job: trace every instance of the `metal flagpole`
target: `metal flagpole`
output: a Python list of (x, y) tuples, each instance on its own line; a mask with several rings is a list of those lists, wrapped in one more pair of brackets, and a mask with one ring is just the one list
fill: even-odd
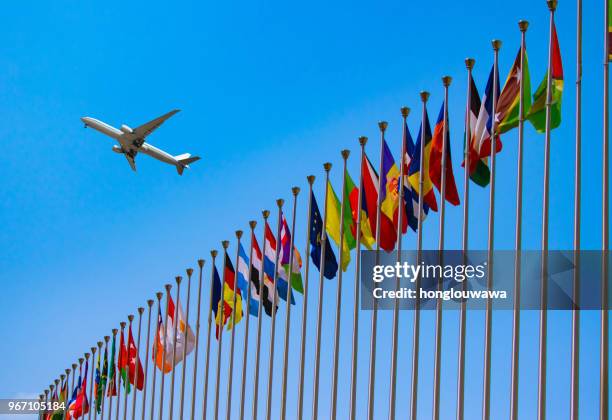
[(173, 416), (174, 406), (174, 390), (176, 366), (176, 348), (178, 332), (178, 317), (180, 302), (180, 287), (182, 280), (182, 276), (176, 276), (175, 279), (177, 284), (177, 288), (175, 308), (174, 316), (173, 321), (173, 335), (172, 366), (171, 382), (170, 395), (169, 420), (172, 420)]
[[(88, 401), (91, 405), (92, 400), (93, 382), (93, 372), (95, 369), (95, 359), (96, 347), (92, 347), (90, 348), (91, 352), (91, 356), (92, 364), (90, 371), (89, 385), (89, 389), (87, 392), (88, 397)], [(88, 413), (88, 419), (92, 418), (91, 417), (91, 406)], [(89, 360), (89, 357), (86, 353), (86, 359)]]
[[(242, 376), (240, 398), (240, 412), (239, 416), (240, 420), (244, 419), (245, 398), (246, 376), (247, 361), (249, 338), (250, 316), (250, 305), (252, 296), (251, 283), (251, 277), (253, 253), (253, 244), (254, 232), (257, 222), (252, 219), (249, 223), (251, 231), (251, 242), (249, 254), (249, 262), (247, 284), (247, 314), (245, 322), (245, 334), (243, 351)], [(258, 305), (262, 304), (260, 296)]]
[(222, 243), (224, 255), (223, 264), (223, 270), (221, 286), (220, 314), (220, 322), (218, 327), (219, 331), (217, 359), (216, 382), (215, 392), (214, 409), (214, 419), (218, 420), (219, 401), (221, 360), (222, 352), (222, 347), (223, 329), (225, 325), (225, 319), (223, 305), (225, 281), (226, 276), (225, 263), (227, 256), (227, 249), (229, 245), (229, 241), (225, 240)]
[(296, 212), (297, 202), (297, 197), (300, 191), (299, 187), (292, 187), (293, 201), (293, 205), (290, 250), (288, 277), (288, 284), (286, 302), (287, 300), (285, 326), (284, 348), (283, 359), (283, 368), (281, 400), (281, 419), (284, 420), (286, 417), (286, 402), (287, 382), (289, 347), (289, 338), (291, 306), (292, 288), (291, 280), (293, 272), (294, 253), (295, 233)]
[[(113, 405), (113, 395), (112, 390), (108, 396), (108, 413), (107, 420), (111, 420), (112, 411)], [(108, 365), (109, 371), (112, 365), (115, 377), (112, 380), (113, 388), (114, 386), (116, 390), (116, 370), (114, 366), (114, 355), (110, 354), (111, 358)], [(118, 329), (114, 328), (112, 331), (113, 340), (116, 346), (116, 337)], [(111, 379), (110, 377), (106, 380), (110, 381)], [(110, 387), (107, 389), (110, 390)]]
[[(440, 211), (439, 215), (440, 219), (439, 230), (439, 257), (442, 267), (445, 236), (445, 213), (446, 191), (446, 176), (447, 154), (448, 128), (448, 92), (452, 79), (450, 76), (444, 76), (442, 80), (444, 88), (444, 111), (443, 134), (443, 139), (441, 163)], [(435, 352), (434, 359), (434, 381), (433, 404), (433, 419), (438, 420), (440, 417), (440, 390), (441, 368), (442, 325), (443, 320), (442, 307), (443, 302), (441, 298), (437, 298), (436, 306)], [(437, 282), (437, 290), (441, 293), (443, 286), (441, 276)]]
[[(39, 402), (44, 403), (43, 407), (48, 402), (48, 398), (49, 394), (53, 389), (53, 384), (52, 386), (51, 384), (50, 389), (46, 389), (43, 391), (44, 393), (39, 395)], [(39, 419), (41, 419), (46, 413), (46, 406), (45, 409), (39, 410)]]
[[(415, 284), (416, 295), (414, 311), (413, 326), (412, 376), (411, 377), (411, 390), (410, 407), (411, 419), (416, 419), (417, 411), (418, 373), (419, 348), (420, 334), (420, 300), (419, 296), (420, 286), (420, 276), (417, 276)], [(420, 152), (419, 173), (419, 205), (417, 235), (417, 264), (419, 264), (421, 259), (422, 245), (423, 211), (424, 189), (424, 154), (426, 138), (426, 117), (427, 113), (426, 106), (430, 93), (422, 90), (420, 97), (423, 104), (422, 111)]]
[[(377, 326), (378, 308), (378, 303), (376, 299), (373, 299), (373, 303), (371, 323), (370, 352), (369, 372), (368, 395), (368, 420), (374, 420), (375, 383), (376, 353)], [(382, 191), (382, 183), (383, 151), (384, 134), (387, 127), (387, 122), (383, 121), (378, 123), (381, 134), (380, 161), (378, 193), (377, 202), (376, 241), (376, 252), (375, 256), (376, 264), (379, 262), (380, 246), (380, 238)]]
[[(233, 378), (234, 356), (234, 348), (236, 324), (236, 314), (237, 292), (237, 281), (239, 258), (239, 253), (242, 235), (244, 231), (238, 230), (235, 233), (237, 240), (235, 266), (235, 271), (232, 298), (233, 305), (232, 307), (231, 324), (232, 326), (231, 331), (229, 367), (227, 387), (226, 420), (231, 420), (231, 409)], [(248, 316), (248, 307), (247, 309), (247, 318)]]
[(511, 388), (511, 397), (510, 420), (518, 420), (518, 401), (520, 334), (520, 304), (521, 282), (522, 235), (522, 199), (523, 177), (523, 152), (524, 122), (525, 118), (524, 111), (524, 82), (523, 71), (525, 62), (526, 44), (525, 40), (528, 27), (528, 22), (524, 20), (520, 20), (518, 24), (521, 32), (520, 74), (519, 102), (518, 142), (517, 149), (517, 175), (516, 210), (515, 255), (514, 302), (513, 312), (512, 347)]
[[(106, 389), (103, 389), (106, 388), (107, 383), (105, 383), (103, 388), (101, 394), (101, 407), (100, 420), (103, 420), (104, 416), (104, 408)], [(107, 355), (108, 347), (108, 343), (110, 339), (110, 336), (104, 336), (105, 348), (105, 355)], [(104, 369), (104, 366), (102, 366), (102, 369)], [(107, 380), (108, 382), (108, 378), (107, 376)]]
[[(493, 260), (494, 236), (495, 185), (496, 137), (496, 127), (495, 120), (497, 100), (498, 81), (498, 55), (501, 45), (501, 41), (493, 39), (492, 44), (494, 52), (494, 57), (492, 110), (491, 145), (490, 160), (491, 164), (490, 175), (489, 217), (488, 236), (488, 256), (487, 289), (492, 290)], [(485, 326), (485, 340), (483, 386), (483, 403), (482, 412), (483, 420), (488, 420), (490, 417), (490, 398), (491, 352), (492, 322), (492, 302), (490, 298), (486, 301)]]
[(572, 346), (571, 369), (570, 408), (570, 420), (578, 420), (579, 396), (579, 360), (580, 314), (579, 310), (580, 294), (580, 252), (581, 244), (580, 240), (581, 218), (581, 166), (582, 102), (582, 0), (577, 0), (577, 31), (576, 54), (576, 104), (575, 161), (574, 221), (574, 254), (573, 297), (574, 303), (572, 313)]
[[(146, 404), (147, 385), (148, 379), (148, 374), (149, 352), (150, 334), (151, 314), (151, 308), (154, 302), (152, 299), (147, 300), (148, 310), (147, 333), (146, 337), (145, 364), (143, 375), (144, 375), (144, 383), (142, 395), (141, 414), (141, 420), (145, 420)], [(131, 420), (135, 420), (133, 415)], [(155, 367), (152, 368), (155, 369)]]
[[(86, 366), (89, 367), (88, 363), (90, 357), (90, 353), (86, 352), (88, 353), (84, 353), (84, 358), (86, 362)], [(89, 386), (90, 391), (92, 388), (91, 384), (93, 377), (94, 376), (90, 373), (94, 371), (91, 368), (89, 371), (90, 375)], [(86, 397), (88, 402), (92, 400), (87, 396), (91, 393), (86, 389), (84, 389), (85, 399)], [(84, 374), (83, 379), (84, 380), (88, 379), (86, 377), (88, 372), (85, 372), (85, 376)], [(82, 414), (83, 419), (84, 418), (84, 414)], [(92, 357), (92, 361), (93, 363), (93, 359)]]
[[(389, 405), (389, 420), (395, 420), (396, 401), (397, 365), (398, 340), (399, 318), (399, 299), (394, 299), (392, 331), (392, 340), (390, 378)], [(404, 211), (404, 192), (403, 184), (405, 167), (404, 163), (406, 139), (404, 134), (400, 150), (400, 172), (398, 186), (399, 190), (398, 205), (397, 245), (397, 262), (401, 264), (402, 242), (403, 228), (402, 230)], [(406, 126), (408, 117), (410, 110), (408, 107), (402, 107), (400, 111), (402, 116), (403, 124), (403, 131)], [(396, 276), (395, 290), (398, 291), (400, 287), (400, 281), (398, 276)]]
[(307, 179), (309, 186), (309, 196), (308, 201), (306, 242), (305, 251), (305, 266), (303, 304), (302, 313), (301, 338), (300, 345), (300, 356), (298, 382), (297, 420), (302, 420), (303, 416), (303, 402), (304, 380), (305, 358), (307, 323), (308, 297), (309, 275), (310, 236), (310, 232), (311, 228), (310, 217), (312, 202), (311, 203), (312, 193), (312, 186), (315, 179), (315, 175), (308, 175)]
[[(255, 366), (252, 411), (252, 419), (257, 420), (258, 412), (259, 377), (259, 364), (260, 358), (261, 336), (262, 308), (263, 304), (264, 271), (263, 262), (264, 264), (263, 258), (265, 255), (266, 250), (265, 231), (265, 227), (270, 213), (267, 209), (262, 212), (264, 221), (264, 225), (262, 242), (263, 246), (262, 255), (262, 266), (260, 272), (259, 290), (260, 302), (258, 309), (258, 315), (257, 336), (256, 343)], [(276, 301), (273, 301), (272, 306), (276, 305)]]
[(548, 273), (548, 255), (549, 245), (548, 241), (549, 203), (549, 182), (550, 160), (551, 117), (552, 95), (552, 42), (554, 19), (554, 14), (557, 4), (557, 0), (546, 0), (550, 11), (550, 22), (547, 81), (546, 102), (546, 126), (544, 152), (544, 174), (542, 221), (542, 253), (541, 276), (541, 293), (540, 326), (538, 382), (538, 420), (544, 420), (546, 417), (546, 371), (547, 359), (546, 355), (547, 341), (547, 317)]
[(604, 75), (603, 86), (604, 92), (603, 115), (603, 139), (602, 152), (603, 156), (602, 169), (603, 173), (602, 182), (602, 254), (601, 315), (600, 356), (600, 419), (608, 419), (608, 351), (609, 343), (608, 337), (609, 333), (608, 324), (608, 261), (609, 239), (609, 63), (609, 54), (610, 50), (608, 29), (609, 21), (609, 1), (604, 1), (605, 30), (604, 41), (605, 54), (604, 61)]
[[(157, 373), (156, 365), (155, 361), (153, 364), (153, 374), (151, 390), (150, 420), (154, 419), (155, 398), (156, 386), (156, 371)], [(153, 349), (159, 350), (157, 346), (157, 341), (159, 334), (159, 321), (156, 321), (155, 336), (154, 340)], [(156, 292), (157, 303), (158, 315), (161, 309), (161, 300), (163, 296), (163, 292)], [(156, 361), (157, 355), (155, 351), (152, 350), (152, 355)], [(163, 322), (161, 327), (163, 330)], [(163, 357), (163, 351), (162, 354)], [(144, 405), (143, 408), (144, 411)]]
[(345, 202), (345, 196), (344, 192), (346, 184), (347, 160), (351, 152), (345, 149), (340, 152), (343, 159), (343, 164), (342, 187), (341, 192), (342, 196), (341, 200), (340, 223), (340, 236), (339, 253), (340, 269), (338, 270), (337, 285), (336, 308), (335, 330), (334, 343), (334, 351), (332, 373), (332, 394), (331, 399), (330, 418), (335, 420), (337, 409), (338, 367), (339, 359), (340, 337), (341, 304), (342, 300), (342, 279), (343, 275), (342, 262), (344, 251), (344, 232)]
[[(54, 381), (54, 385), (56, 392), (57, 394), (58, 392), (58, 400), (57, 400), (59, 403), (59, 394), (61, 391), (60, 387), (59, 389), (60, 384), (60, 380), (59, 379), (55, 379)], [(90, 409), (90, 414), (91, 412), (91, 407)], [(95, 407), (94, 405), (94, 409), (95, 411)], [(88, 400), (91, 401), (91, 400), (92, 399)], [(54, 411), (53, 408), (52, 411)], [(92, 359), (93, 361), (93, 358)]]
[(204, 393), (202, 409), (202, 414), (203, 420), (206, 420), (207, 416), (208, 387), (209, 368), (210, 354), (210, 338), (213, 310), (212, 303), (214, 283), (215, 261), (216, 257), (218, 254), (218, 250), (211, 250), (210, 252), (212, 259), (210, 292), (208, 316), (207, 323), (208, 323), (206, 345), (205, 365), (204, 384)]
[(181, 385), (180, 396), (180, 400), (179, 419), (182, 420), (183, 418), (184, 406), (184, 391), (185, 387), (186, 365), (188, 333), (189, 323), (190, 303), (190, 299), (191, 279), (193, 272), (193, 268), (187, 268), (186, 271), (188, 281), (185, 322), (185, 331), (183, 337), (184, 343), (183, 341), (182, 368)]
[[(90, 393), (90, 404), (93, 404), (93, 409), (94, 410), (90, 409), (88, 420), (91, 420), (91, 416), (93, 410), (93, 413), (93, 419), (96, 420), (97, 418), (97, 398), (98, 400), (97, 394)], [(97, 345), (98, 360), (95, 366), (101, 366), (101, 357), (103, 342), (98, 340)], [(92, 358), (92, 364), (93, 362), (93, 356)], [(93, 368), (92, 371), (93, 373)], [(101, 371), (100, 374), (101, 376)]]
[(360, 175), (358, 195), (358, 207), (356, 224), (357, 228), (356, 235), (356, 254), (355, 267), (354, 290), (353, 315), (353, 328), (352, 341), (351, 366), (350, 404), (349, 417), (350, 420), (355, 420), (357, 415), (356, 410), (357, 369), (358, 345), (359, 315), (360, 280), (361, 234), (361, 208), (363, 189), (362, 170), (365, 158), (365, 148), (368, 138), (364, 136), (360, 136), (359, 141), (361, 151), (360, 160)]
[[(119, 368), (120, 359), (121, 351), (121, 345), (119, 351), (117, 355), (117, 366), (115, 370), (115, 375), (117, 379), (117, 401), (116, 409), (115, 420), (119, 420), (119, 416), (121, 401), (121, 385), (122, 379)], [(120, 322), (121, 332), (123, 336), (126, 324), (125, 322)], [(127, 386), (126, 388), (125, 393), (127, 397)], [(125, 396), (124, 399), (125, 401)]]
[(197, 310), (196, 323), (195, 327), (196, 331), (195, 334), (195, 338), (194, 359), (192, 381), (191, 404), (191, 410), (190, 419), (194, 420), (195, 412), (195, 401), (197, 378), (198, 357), (199, 345), (200, 318), (201, 308), (201, 295), (203, 267), (205, 262), (203, 259), (199, 259), (198, 262), (199, 270), (198, 289)]
[[(129, 378), (129, 333), (128, 337), (125, 343), (126, 349), (126, 357), (128, 364), (126, 367), (127, 371), (126, 372), (126, 376), (124, 386), (125, 390), (124, 397), (124, 403), (123, 420), (127, 419), (128, 402)], [(128, 331), (131, 332), (132, 322), (133, 324), (134, 315), (129, 314), (128, 317), (129, 323), (129, 327)], [(134, 393), (135, 396), (135, 390)]]
[[(267, 391), (266, 412), (266, 420), (271, 420), (272, 391), (273, 377), (275, 338), (275, 331), (277, 307), (273, 305), (272, 310), (269, 354), (268, 377)], [(283, 199), (277, 199), (278, 215), (279, 213), (276, 243), (275, 262), (275, 269), (273, 285), (274, 293), (274, 300), (275, 302), (278, 295), (277, 287), (279, 258), (281, 243), (281, 226), (282, 220), (281, 218), (284, 201)], [(291, 302), (287, 302), (287, 306), (289, 306)]]
[[(136, 397), (138, 386), (139, 372), (140, 358), (139, 360), (140, 345), (141, 333), (142, 319), (142, 315), (144, 312), (144, 307), (140, 307), (137, 309), (139, 317), (138, 322), (138, 327), (136, 349), (136, 358), (134, 364), (135, 368), (134, 379), (134, 385), (132, 403), (132, 407), (131, 420), (135, 420), (136, 401)], [(129, 337), (128, 339), (128, 347), (127, 345), (128, 353), (128, 375), (129, 373), (129, 353), (130, 349), (129, 344)], [(144, 389), (144, 380), (146, 377), (143, 380), (143, 391)]]
[(163, 408), (165, 376), (166, 356), (166, 349), (168, 342), (168, 335), (169, 307), (171, 284), (165, 284), (166, 296), (166, 309), (165, 320), (163, 324), (164, 333), (162, 345), (162, 356), (161, 363), (162, 369), (160, 369), (161, 373), (160, 395), (159, 406), (159, 410), (158, 419), (161, 420), (163, 419)]
[[(468, 57), (465, 61), (468, 72), (465, 123), (464, 168), (463, 229), (462, 236), (463, 264), (467, 263), (469, 212), (469, 181), (471, 130), (471, 98), (472, 70), (476, 60)], [(457, 386), (457, 396), (456, 419), (463, 420), (464, 414), (464, 394), (465, 372), (465, 354), (466, 322), (466, 301), (462, 300), (460, 304), (459, 327), (459, 340), (458, 363)], [(466, 282), (462, 282), (462, 290), (465, 291)]]
[[(76, 374), (76, 369), (78, 366), (78, 364), (74, 363), (72, 365), (72, 375), (71, 386), (69, 391), (69, 395), (70, 395), (74, 389), (75, 380)], [(70, 396), (67, 398), (69, 401), (70, 397)]]
[(320, 261), (319, 289), (318, 294), (317, 324), (316, 331), (315, 354), (315, 365), (314, 376), (312, 420), (318, 420), (318, 415), (319, 380), (320, 362), (320, 349), (322, 322), (323, 295), (324, 285), (325, 260), (326, 250), (326, 243), (327, 237), (326, 230), (328, 193), (327, 193), (329, 178), (329, 171), (331, 170), (332, 164), (328, 162), (323, 165), (326, 173), (324, 207), (323, 216), (322, 237), (318, 239), (321, 244)]
[(67, 410), (68, 396), (68, 384), (67, 386), (68, 380), (68, 376), (70, 371), (71, 370), (67, 369), (65, 371), (66, 375), (62, 374), (60, 374), (61, 384), (62, 382), (62, 388), (60, 388), (60, 396), (61, 394), (61, 390), (65, 384), (66, 388), (66, 397), (64, 402), (65, 406), (65, 408), (61, 416), (62, 419), (65, 419), (66, 414)]

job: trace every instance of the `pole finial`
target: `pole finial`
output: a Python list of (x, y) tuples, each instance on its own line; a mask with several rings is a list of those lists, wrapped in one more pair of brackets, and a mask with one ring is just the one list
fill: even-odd
[(82, 357), (78, 359), (80, 365), (82, 365), (82, 363), (83, 363), (85, 359)]
[(284, 203), (284, 199), (280, 199), (280, 198), (276, 200), (277, 205), (279, 208), (279, 209), (283, 207)]
[(241, 238), (243, 234), (243, 231), (241, 230), (236, 230), (235, 234), (238, 239), (242, 239)]
[(150, 307), (148, 308), (152, 307), (153, 303), (154, 305), (154, 301), (153, 299), (149, 299), (148, 301), (147, 299), (147, 305)]
[(450, 86), (450, 85), (452, 81), (452, 77), (450, 76), (445, 76), (443, 77), (442, 78), (443, 86), (446, 87)]
[(518, 25), (521, 32), (526, 32), (528, 28), (529, 24), (529, 22), (525, 20), (519, 20)]
[(176, 275), (175, 280), (178, 286), (180, 284), (182, 280), (182, 276), (177, 276)]
[(121, 321), (120, 324), (121, 331), (122, 330), (124, 330), (126, 325), (126, 322), (125, 321)]
[(188, 268), (186, 269), (186, 273), (189, 279), (192, 275), (194, 270), (192, 269), (194, 268)]
[(331, 170), (332, 164), (329, 162), (325, 162), (323, 166), (325, 171), (328, 172)]
[(218, 255), (218, 251), (213, 249), (213, 250), (210, 251), (210, 253), (213, 259)]
[(547, 4), (550, 11), (553, 12), (556, 10), (558, 2), (557, 0), (547, 0)]
[(72, 365), (72, 369), (75, 370), (78, 366), (78, 364), (74, 363)]
[(137, 310), (140, 315), (142, 315), (144, 312), (145, 308), (143, 307), (138, 307)]
[(341, 155), (344, 160), (347, 160), (350, 154), (350, 150), (346, 149), (345, 149), (341, 151)]
[[(66, 376), (65, 374), (60, 374), (60, 378), (62, 382), (63, 382), (63, 381)], [(66, 369), (65, 372), (67, 374), (69, 374), (70, 370), (68, 369)]]
[(299, 194), (300, 190), (300, 188), (296, 186), (295, 186), (293, 187), (292, 188), (292, 193), (295, 197), (296, 196)]
[(262, 215), (265, 221), (266, 220), (267, 220), (270, 215), (270, 211), (268, 210), (264, 210), (262, 211)]
[(430, 96), (430, 93), (426, 91), (421, 91), (420, 93), (420, 97), (422, 101), (423, 102), (427, 102)]
[(133, 320), (134, 319), (134, 315), (133, 314), (129, 314), (131, 315), (128, 315), (128, 321), (131, 323)]
[(386, 121), (380, 121), (378, 124), (380, 130), (383, 134), (385, 132), (388, 126), (388, 122)]
[(199, 268), (202, 269), (204, 265), (204, 261), (205, 263), (204, 259), (198, 259), (197, 263), (198, 263)]
[(163, 292), (158, 292), (157, 291), (156, 296), (159, 302), (161, 300), (163, 296)]
[(221, 242), (222, 244), (222, 248), (223, 246), (224, 250), (228, 250), (227, 249), (229, 246), (229, 241), (227, 240), (225, 240)]
[(313, 185), (313, 184), (315, 180), (315, 176), (313, 175), (309, 175), (308, 177), (307, 175), (307, 180), (309, 184), (309, 185)]
[(110, 336), (106, 335), (108, 336), (104, 336), (104, 340), (107, 344), (109, 342), (110, 338)]
[(113, 336), (117, 336), (116, 335), (118, 331), (118, 330), (117, 328), (113, 328), (112, 331)]
[(89, 360), (90, 354), (89, 352), (88, 352), (84, 354), (85, 359), (88, 360)]
[(170, 291), (172, 287), (172, 285), (170, 284), (166, 284), (164, 287), (167, 293), (170, 293)]
[(253, 230), (254, 230), (257, 224), (258, 223), (254, 220), (250, 220), (252, 221), (249, 221), (249, 225), (252, 231)]
[(90, 349), (93, 356), (96, 352), (97, 348), (94, 346), (93, 345)]
[(103, 341), (98, 341), (97, 344), (98, 348), (101, 349), (103, 345)]
[(475, 64), (475, 59), (473, 58), (466, 58), (465, 61), (466, 67), (468, 70), (472, 70)]
[(502, 43), (502, 41), (497, 39), (494, 39), (492, 42), (492, 46), (494, 51), (498, 51), (501, 47)]
[(359, 140), (359, 144), (362, 146), (365, 146), (368, 140), (368, 137), (364, 136), (360, 136), (358, 140)]
[(407, 118), (410, 112), (410, 108), (406, 106), (403, 106), (400, 110), (401, 114), (403, 118)]

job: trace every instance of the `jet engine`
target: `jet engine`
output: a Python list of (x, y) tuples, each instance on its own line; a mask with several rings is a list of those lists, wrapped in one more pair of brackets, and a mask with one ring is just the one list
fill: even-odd
[(124, 153), (123, 149), (119, 146), (118, 145), (114, 145), (112, 148), (112, 150), (116, 153), (122, 154)]
[(124, 124), (125, 125), (121, 125), (120, 130), (124, 133), (128, 134), (132, 134), (133, 132), (133, 130), (128, 126)]

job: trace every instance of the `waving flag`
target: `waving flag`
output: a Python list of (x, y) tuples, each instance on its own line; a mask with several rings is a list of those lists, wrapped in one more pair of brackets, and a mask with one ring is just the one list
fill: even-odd
[[(432, 211), (437, 211), (438, 209), (432, 182), (430, 178), (429, 172), (432, 137), (430, 124), (427, 112), (425, 112), (425, 138), (421, 139), (423, 130), (422, 124), (419, 130), (415, 147), (411, 160), (408, 173), (409, 181), (413, 189), (418, 193), (420, 192), (420, 170), (422, 164), (423, 166), (423, 193), (424, 201)], [(424, 141), (424, 156), (421, 158), (421, 142)]]
[[(144, 384), (144, 373), (143, 368), (140, 361), (137, 348), (134, 342), (131, 325), (128, 330), (128, 336), (127, 363), (128, 371), (129, 383), (133, 385), (135, 384), (136, 376), (136, 372), (138, 372), (138, 382), (136, 386), (137, 390), (143, 390)], [(178, 342), (177, 344), (177, 350), (178, 348)]]
[[(444, 110), (445, 106), (443, 102), (434, 131), (430, 156), (429, 174), (432, 181), (441, 194), (442, 189), (442, 158), (444, 139)], [(445, 168), (446, 176), (445, 180), (446, 186), (445, 193), (445, 197), (448, 202), (456, 206), (460, 203), (459, 197), (454, 177), (452, 163), (449, 128), (447, 123), (446, 130), (446, 153)]]
[[(488, 165), (488, 157), (480, 158), (478, 151), (474, 148), (474, 144), (470, 140), (469, 145), (469, 154), (470, 162), (469, 175), (471, 180), (478, 185), (482, 187), (487, 186), (490, 180), (490, 171)], [(469, 124), (471, 136), (472, 137), (476, 129), (481, 103), (479, 92), (473, 78), (470, 75), (471, 95), (468, 113)], [(462, 167), (465, 167), (465, 161), (462, 163)], [(465, 140), (465, 133), (464, 134), (464, 142)]]
[(220, 331), (225, 324), (225, 322), (231, 313), (231, 307), (225, 303), (222, 299), (222, 286), (220, 277), (215, 265), (213, 265), (213, 291), (211, 305), (213, 311), (215, 316), (216, 334), (216, 338), (219, 339)]
[(369, 243), (374, 246), (376, 242), (377, 212), (378, 204), (378, 199), (379, 177), (368, 157), (366, 155), (363, 161), (361, 170), (362, 174), (362, 186), (361, 221), (362, 235), (365, 237), (364, 244)]
[(99, 364), (100, 360), (98, 360), (98, 365), (96, 371), (96, 385), (95, 389), (96, 411), (99, 414), (101, 411), (101, 407), (102, 401), (104, 397), (105, 390), (108, 377), (107, 378), (108, 364), (108, 354), (107, 349), (105, 346), (103, 364), (101, 372)]
[(257, 316), (258, 312), (258, 303), (259, 299), (258, 292), (253, 283), (248, 280), (250, 278), (249, 269), (249, 259), (241, 243), (239, 245), (238, 261), (237, 270), (238, 286), (241, 290), (243, 296), (248, 296), (248, 287), (251, 287), (251, 293), (248, 311), (250, 315)]
[[(252, 288), (255, 293), (251, 296), (256, 298), (258, 304), (263, 301), (259, 295), (260, 279), (263, 268), (263, 259), (262, 252), (254, 235), (252, 237), (252, 251), (253, 258), (251, 276), (251, 280)], [(271, 283), (265, 281), (262, 290), (264, 310), (267, 315), (271, 317), (272, 311), (272, 306), (274, 303), (274, 295)], [(264, 272), (264, 279), (266, 276)], [(278, 298), (276, 303), (278, 305)]]
[[(375, 239), (372, 234), (368, 219), (367, 212), (363, 211), (359, 202), (359, 190), (347, 170), (346, 174), (345, 193), (345, 207), (348, 203), (349, 208), (345, 208), (345, 213), (350, 210), (351, 218), (350, 230), (355, 242), (353, 248), (356, 248), (357, 224), (358, 212), (362, 211), (360, 225), (361, 223), (361, 243), (368, 249), (372, 249), (372, 247), (375, 243)], [(364, 198), (362, 196), (362, 203), (364, 202)]]
[[(265, 232), (265, 238), (264, 265), (264, 285), (270, 289), (269, 292), (271, 295), (275, 295), (273, 292), (276, 261), (277, 255), (277, 241), (268, 223), (266, 221)], [(286, 280), (280, 278), (280, 275), (277, 279), (276, 289), (277, 291), (275, 299), (278, 301), (279, 297), (284, 300), (286, 299), (287, 291), (287, 285)], [(296, 304), (293, 294), (291, 297), (291, 304)], [(279, 248), (279, 264), (281, 261), (280, 254), (281, 250)], [(281, 220), (284, 217), (281, 213)]]
[[(405, 146), (405, 154), (403, 158), (404, 172), (404, 178), (402, 184), (404, 189), (403, 194), (405, 210), (406, 220), (411, 229), (416, 232), (418, 228), (419, 198), (419, 195), (417, 190), (411, 186), (409, 179), (409, 170), (411, 162), (415, 149), (415, 145), (406, 123), (404, 124), (403, 139)], [(425, 202), (423, 204), (423, 211), (421, 215), (422, 220), (424, 220), (429, 212), (429, 208)]]
[(125, 344), (124, 331), (121, 331), (120, 340), (118, 360), (118, 369), (120, 373), (122, 380), (123, 385), (127, 393), (129, 393), (131, 388), (128, 379), (128, 371), (127, 373), (128, 359), (127, 348)]
[[(281, 213), (281, 246), (279, 252), (279, 262), (277, 288), (279, 295), (284, 301), (286, 299), (288, 288), (288, 272), (291, 271), (291, 280), (292, 290), (299, 293), (303, 293), (302, 277), (300, 272), (302, 264), (301, 256), (296, 247), (294, 245), (293, 262), (293, 269), (289, 271), (291, 240), (291, 233), (285, 217), (283, 213)], [(296, 304), (292, 293), (291, 298), (291, 303)]]
[(311, 250), (310, 255), (314, 265), (321, 271), (321, 255), (322, 247), (321, 247), (323, 235), (325, 235), (325, 258), (324, 277), (331, 279), (335, 277), (338, 270), (338, 263), (326, 233), (324, 234), (323, 223), (314, 193), (311, 192), (310, 227), (310, 238)]
[[(382, 248), (389, 252), (395, 248), (395, 244), (397, 240), (397, 229), (399, 217), (399, 183), (400, 172), (395, 162), (392, 154), (387, 144), (386, 140), (383, 139), (383, 160), (382, 168), (383, 174), (381, 186), (382, 187), (381, 210), (381, 234), (380, 239)], [(407, 219), (403, 218), (402, 232), (405, 232), (407, 227)]]
[[(235, 278), (235, 270), (228, 255), (225, 253), (225, 262), (224, 267), (225, 273), (224, 277), (225, 277), (223, 293), (224, 303), (230, 307), (230, 311), (224, 323), (227, 322), (228, 330), (229, 330), (242, 319), (243, 314), (242, 305), (242, 298), (240, 289), (236, 287)], [(235, 295), (236, 302), (234, 307), (234, 294)]]
[(506, 132), (518, 126), (519, 122), (520, 91), (521, 81), (524, 80), (523, 99), (524, 115), (528, 115), (531, 107), (531, 89), (528, 65), (527, 53), (525, 51), (524, 62), (524, 69), (521, 69), (521, 47), (518, 52), (500, 95), (496, 108), (497, 132), (501, 134)]
[[(478, 162), (478, 158), (488, 158), (491, 153), (491, 143), (493, 120), (492, 112), (493, 100), (493, 91), (494, 77), (498, 78), (498, 71), (497, 67), (493, 66), (490, 72), (485, 92), (478, 115), (478, 118), (474, 129), (472, 132), (472, 147), (476, 154), (475, 158), (470, 155), (470, 166)], [(502, 150), (502, 144), (499, 136), (496, 136), (496, 154)], [(500, 94), (498, 84), (495, 95), (498, 99)]]
[(107, 397), (113, 396), (117, 396), (116, 380), (115, 357), (115, 343), (116, 335), (113, 335), (113, 339), (112, 341), (110, 362), (108, 365), (108, 382)]
[(332, 183), (328, 181), (327, 188), (327, 209), (326, 232), (334, 241), (339, 248), (341, 241), (340, 231), (342, 223), (344, 225), (342, 253), (342, 259), (341, 264), (343, 272), (346, 271), (351, 259), (350, 252), (355, 246), (355, 239), (352, 232), (353, 219), (350, 210), (350, 206), (347, 212), (346, 205), (347, 203), (345, 199), (345, 210), (343, 222), (341, 222), (341, 203), (333, 189)]
[(87, 387), (87, 382), (88, 362), (86, 362), (83, 379), (81, 384), (81, 376), (79, 375), (78, 381), (74, 391), (71, 400), (68, 405), (68, 408), (66, 412), (66, 420), (74, 419), (78, 419), (80, 417), (82, 417), (89, 412), (89, 404), (86, 393)]

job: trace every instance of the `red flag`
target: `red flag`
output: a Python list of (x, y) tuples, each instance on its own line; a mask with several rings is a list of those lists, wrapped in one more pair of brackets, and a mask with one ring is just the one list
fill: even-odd
[(134, 343), (131, 327), (130, 326), (128, 333), (128, 363), (129, 381), (133, 386), (135, 382), (136, 370), (137, 367), (138, 371), (138, 382), (136, 386), (137, 390), (143, 390), (144, 384), (144, 372), (139, 358), (138, 351)]
[(89, 413), (89, 404), (86, 393), (87, 393), (87, 379), (88, 363), (87, 361), (84, 373), (84, 378), (80, 385), (76, 398), (70, 403), (66, 412), (66, 420), (77, 419), (80, 417), (84, 417), (85, 414)]
[[(436, 125), (434, 129), (434, 134), (432, 140), (432, 146), (430, 154), (429, 176), (436, 188), (441, 192), (442, 180), (442, 153), (444, 141), (444, 102), (440, 111)], [(446, 185), (445, 194), (447, 201), (456, 206), (460, 203), (453, 173), (452, 162), (450, 150), (449, 132), (447, 124), (446, 149), (446, 157), (445, 168), (446, 176), (445, 181)]]

